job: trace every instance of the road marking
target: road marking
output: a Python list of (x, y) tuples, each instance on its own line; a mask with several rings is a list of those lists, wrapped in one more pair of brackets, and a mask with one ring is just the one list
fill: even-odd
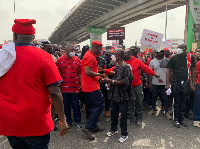
[(170, 140), (169, 143), (170, 147), (175, 147)]
[(142, 122), (142, 128), (143, 130), (146, 125), (146, 123)]
[(156, 149), (165, 149), (165, 140), (163, 139), (161, 139), (161, 142), (162, 146)]
[(109, 136), (108, 138), (107, 136), (103, 142), (105, 142), (105, 143), (109, 140)]
[(138, 140), (137, 140), (131, 145), (136, 147), (137, 146), (147, 147), (151, 147), (152, 145), (150, 143), (150, 139), (140, 139)]

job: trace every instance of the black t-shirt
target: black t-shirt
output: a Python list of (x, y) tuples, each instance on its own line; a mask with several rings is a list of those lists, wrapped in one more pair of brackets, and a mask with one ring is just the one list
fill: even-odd
[[(185, 56), (180, 55), (182, 54), (177, 54), (172, 57), (171, 58), (168, 64), (167, 68), (168, 68), (172, 69), (173, 73), (173, 81), (187, 81), (188, 79), (188, 74), (187, 59), (187, 55)], [(189, 68), (195, 68), (196, 66), (195, 61), (193, 56), (191, 56), (191, 67)]]

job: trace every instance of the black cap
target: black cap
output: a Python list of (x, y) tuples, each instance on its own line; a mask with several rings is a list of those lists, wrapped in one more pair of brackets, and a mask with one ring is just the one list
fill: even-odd
[(135, 50), (139, 48), (136, 46), (132, 46), (131, 45), (130, 50)]

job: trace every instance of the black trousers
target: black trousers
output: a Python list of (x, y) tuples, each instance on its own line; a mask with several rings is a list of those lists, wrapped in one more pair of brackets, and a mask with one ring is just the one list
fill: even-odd
[(111, 102), (108, 96), (108, 90), (105, 88), (101, 90), (102, 93), (105, 100), (105, 111), (109, 111), (110, 106), (110, 102)]
[(128, 105), (128, 101), (118, 102), (112, 101), (111, 119), (111, 131), (115, 131), (119, 129), (117, 129), (118, 122), (119, 112), (121, 113), (120, 126), (121, 130), (121, 134), (122, 136), (126, 136), (128, 135), (127, 128), (127, 115)]
[(181, 81), (177, 82), (172, 82), (172, 90), (174, 98), (174, 121), (178, 121), (180, 122), (184, 120), (185, 111), (187, 99), (188, 97), (189, 87), (189, 83), (186, 81)]

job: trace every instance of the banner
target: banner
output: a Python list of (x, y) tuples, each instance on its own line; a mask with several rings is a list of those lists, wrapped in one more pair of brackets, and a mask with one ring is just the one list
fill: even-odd
[(192, 50), (192, 43), (197, 43), (197, 48), (200, 48), (200, 0), (188, 0), (188, 17), (187, 21), (188, 19), (187, 32), (187, 49), (189, 52), (191, 48)]
[(111, 28), (107, 28), (107, 40), (124, 40), (125, 38), (125, 27), (113, 27)]
[(140, 42), (140, 44), (145, 45), (147, 47), (152, 47), (159, 48), (162, 42), (163, 34), (149, 30), (145, 29), (144, 28)]
[(164, 48), (168, 48), (170, 51), (172, 47), (172, 40), (170, 39), (166, 39), (165, 42), (165, 44)]

